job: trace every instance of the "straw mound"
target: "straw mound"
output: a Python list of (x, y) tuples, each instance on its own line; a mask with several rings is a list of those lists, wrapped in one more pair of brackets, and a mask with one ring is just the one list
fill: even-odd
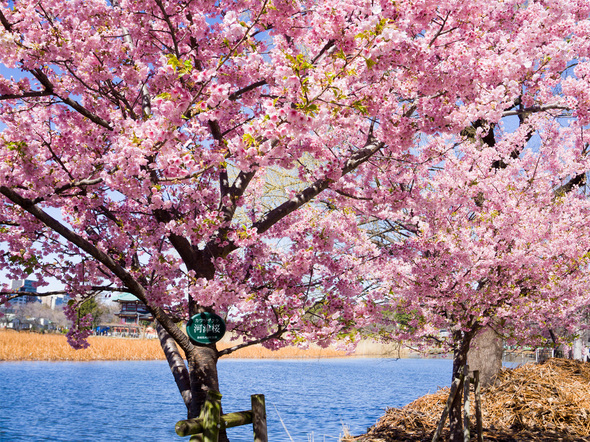
[[(528, 364), (515, 369), (504, 369), (498, 374), (495, 384), (482, 391), (483, 440), (508, 442), (509, 441), (590, 441), (590, 365), (575, 361), (559, 359), (551, 359), (542, 364)], [(449, 388), (444, 388), (433, 394), (422, 397), (400, 409), (388, 409), (386, 413), (368, 433), (352, 440), (360, 442), (426, 441), (431, 439), (449, 394)], [(472, 417), (471, 440), (476, 440), (474, 427), (475, 417)], [(474, 416), (473, 403), (473, 392), (471, 398), (471, 411)], [(448, 440), (448, 432), (443, 434), (443, 440)]]

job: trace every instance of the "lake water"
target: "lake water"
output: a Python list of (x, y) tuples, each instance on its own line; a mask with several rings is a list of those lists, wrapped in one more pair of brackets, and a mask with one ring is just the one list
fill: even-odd
[[(0, 441), (181, 441), (190, 439), (178, 437), (174, 431), (174, 424), (187, 415), (165, 361), (125, 362), (0, 362)], [(352, 434), (360, 434), (377, 421), (387, 407), (398, 407), (450, 383), (452, 361), (440, 359), (333, 359), (310, 360), (245, 360), (229, 359), (218, 362), (224, 413), (250, 409), (250, 394), (265, 394), (270, 442), (337, 441), (345, 426)], [(253, 440), (251, 426), (228, 429), (228, 435), (233, 442)]]

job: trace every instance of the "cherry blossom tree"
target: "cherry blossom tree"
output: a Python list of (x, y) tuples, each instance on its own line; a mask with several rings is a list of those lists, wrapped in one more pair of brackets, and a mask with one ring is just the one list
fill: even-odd
[[(380, 289), (390, 300), (391, 311), (404, 314), (404, 322), (396, 324), (394, 335), (400, 339), (453, 350), (453, 379), (458, 378), (467, 361), (467, 355), (475, 337), (486, 327), (491, 327), (510, 344), (541, 344), (549, 331), (559, 326), (573, 335), (583, 327), (590, 302), (587, 292), (590, 249), (590, 203), (582, 185), (589, 166), (587, 130), (574, 120), (567, 127), (550, 115), (537, 114), (529, 117), (513, 132), (507, 134), (501, 124), (496, 128), (494, 147), (482, 141), (488, 133), (482, 130), (474, 137), (466, 137), (458, 142), (440, 137), (431, 140), (432, 144), (454, 145), (453, 150), (438, 167), (424, 167), (413, 182), (414, 195), (395, 219), (397, 231), (406, 234), (402, 240), (390, 237), (387, 244), (381, 244), (383, 254), (377, 266), (384, 282)], [(461, 404), (459, 394), (451, 411), (451, 440), (463, 440)], [(538, 146), (525, 148), (531, 133), (536, 133)], [(450, 330), (449, 336), (440, 336), (440, 329)], [(521, 152), (511, 156), (516, 149)]]
[[(0, 14), (0, 63), (20, 74), (19, 78), (0, 77), (0, 119), (5, 126), (0, 137), (0, 241), (5, 245), (0, 262), (15, 278), (34, 270), (42, 283), (49, 275), (61, 280), (69, 293), (82, 295), (94, 290), (125, 290), (144, 302), (159, 324), (160, 337), (190, 417), (198, 414), (207, 390), (218, 389), (216, 365), (218, 358), (245, 345), (262, 342), (269, 347), (312, 340), (326, 343), (373, 319), (380, 292), (368, 293), (364, 274), (379, 252), (357, 224), (356, 209), (385, 220), (405, 204), (416, 165), (440, 162), (449, 149), (448, 143), (425, 143), (428, 136), (447, 140), (482, 121), (489, 127), (505, 115), (574, 110), (583, 128), (587, 101), (588, 4), (584, 1), (412, 1), (339, 0), (301, 1), (95, 0), (4, 1)], [(193, 343), (175, 323), (202, 311), (218, 312), (245, 342), (225, 350)], [(268, 189), (275, 176), (296, 177), (278, 193)], [(561, 71), (578, 58), (577, 75), (562, 82)], [(69, 340), (75, 345), (84, 346), (84, 330), (74, 328)], [(188, 360), (182, 361), (176, 346), (183, 348)]]

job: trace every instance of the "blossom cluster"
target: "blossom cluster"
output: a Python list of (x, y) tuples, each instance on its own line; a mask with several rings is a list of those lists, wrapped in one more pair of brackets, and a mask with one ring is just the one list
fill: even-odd
[[(409, 320), (386, 331), (402, 330), (407, 338), (429, 335), (438, 327), (484, 325), (493, 317), (503, 320), (515, 336), (550, 312), (564, 319), (584, 300), (580, 271), (585, 265), (587, 209), (579, 178), (572, 192), (567, 183), (588, 171), (590, 1), (475, 0), (467, 2), (452, 0), (191, 1), (153, 0), (15, 0), (1, 4), (0, 61), (23, 78), (0, 77), (0, 244), (0, 265), (15, 276), (35, 272), (40, 281), (52, 275), (77, 294), (94, 285), (127, 290), (139, 297), (173, 333), (172, 323), (206, 307), (226, 317), (229, 329), (250, 341), (263, 340), (268, 347), (313, 341), (326, 345), (337, 337), (353, 343), (358, 332), (406, 311)], [(79, 318), (72, 307), (71, 344), (83, 347), (89, 318)]]

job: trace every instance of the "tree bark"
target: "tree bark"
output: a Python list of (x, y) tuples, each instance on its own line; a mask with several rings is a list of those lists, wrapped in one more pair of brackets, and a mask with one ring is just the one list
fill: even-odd
[(186, 365), (174, 340), (166, 330), (160, 325), (158, 321), (155, 321), (158, 336), (160, 343), (165, 355), (177, 386), (188, 411), (190, 409), (192, 398), (191, 386), (189, 372)]
[(573, 343), (572, 354), (572, 359), (580, 361), (582, 360), (583, 348), (583, 343), (581, 338), (576, 338)]
[(217, 370), (217, 351), (209, 346), (195, 346), (194, 350), (187, 354), (187, 358), (190, 380), (192, 396), (188, 412), (188, 419), (198, 417), (209, 390), (219, 391), (218, 375)]
[[(190, 379), (191, 391), (191, 401), (188, 410), (188, 419), (199, 417), (203, 405), (206, 399), (208, 390), (220, 391), (219, 387), (217, 366), (218, 354), (215, 344), (205, 346), (195, 345), (193, 349), (187, 353), (188, 370)], [(219, 434), (219, 442), (229, 442), (226, 432), (223, 428)]]
[(468, 352), (468, 363), (471, 370), (478, 370), (480, 373), (480, 381), (483, 387), (487, 387), (491, 384), (493, 379), (500, 371), (502, 367), (503, 344), (502, 340), (492, 328), (486, 327), (474, 338), (472, 343)]

